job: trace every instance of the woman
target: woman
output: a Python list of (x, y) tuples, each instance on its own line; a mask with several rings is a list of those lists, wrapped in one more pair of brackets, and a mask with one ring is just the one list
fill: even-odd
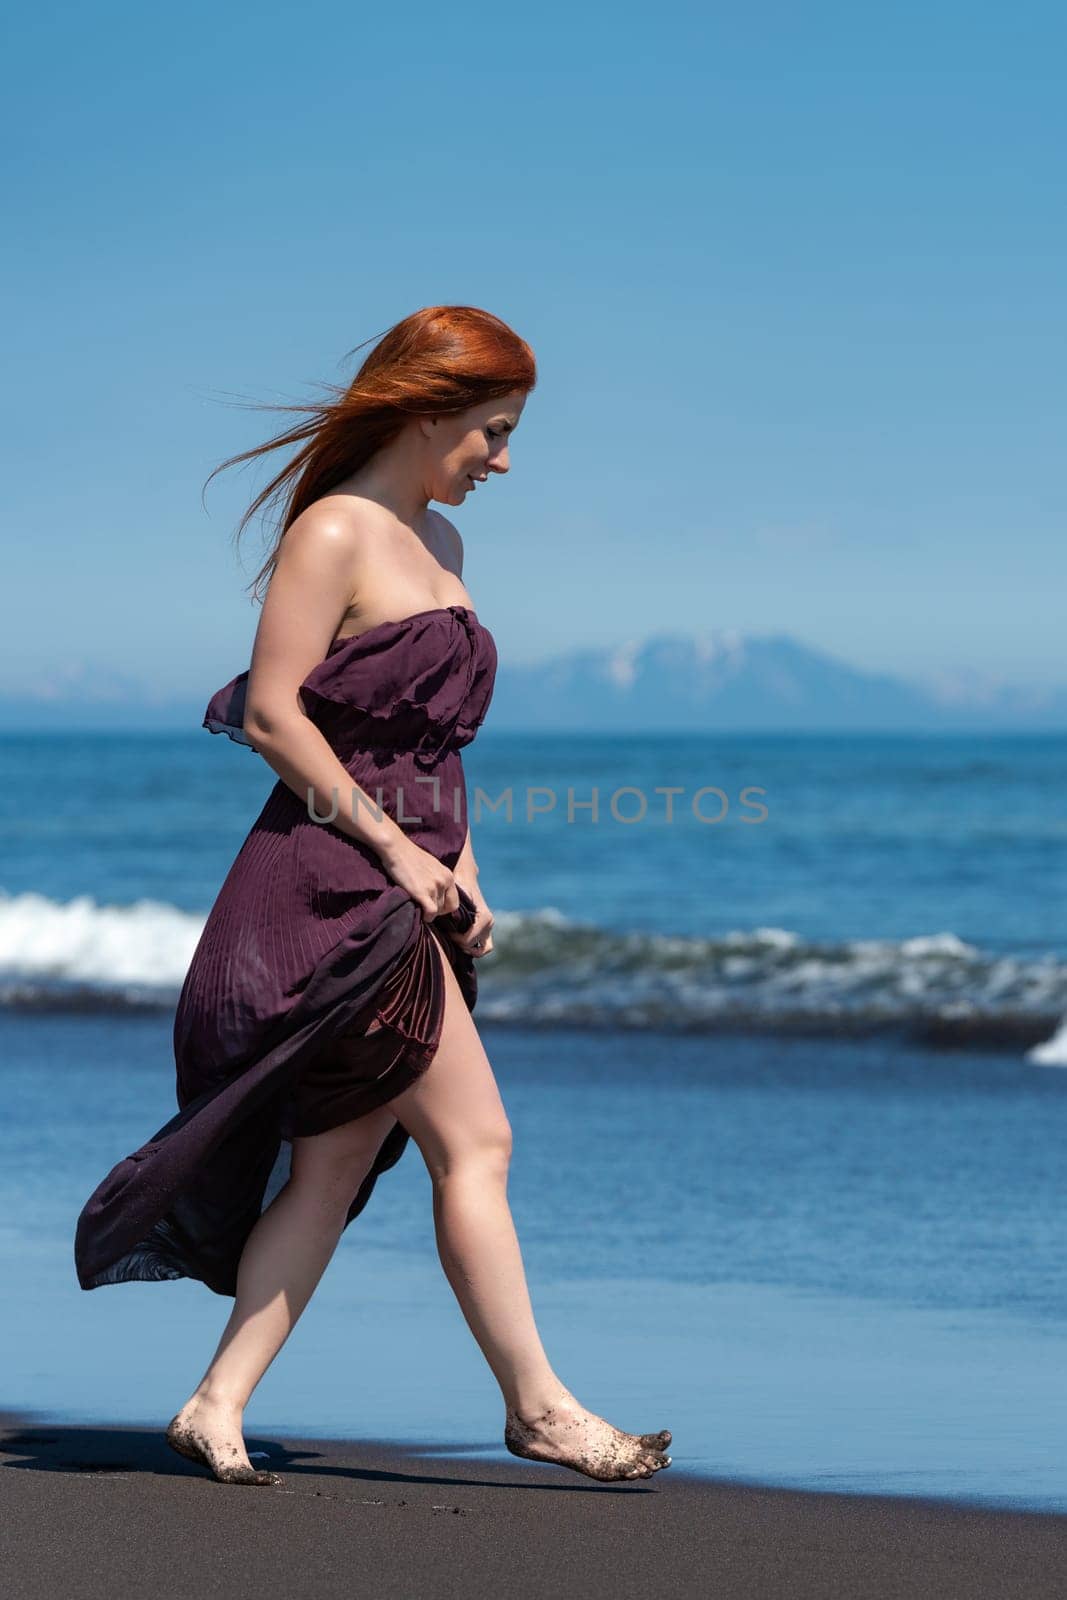
[(463, 583), (460, 533), (429, 501), (455, 505), (509, 465), (509, 442), (537, 376), (531, 349), (500, 319), (473, 307), (429, 307), (396, 324), (378, 343), (347, 390), (310, 409), (314, 418), (232, 462), (303, 441), (303, 448), (250, 507), (237, 532), (264, 501), (289, 484), (281, 535), (257, 579), (270, 575), (249, 669), (212, 697), (203, 723), (256, 750), (280, 777), (212, 906), (179, 999), (174, 1030), (180, 1112), (101, 1183), (80, 1215), (74, 1254), (81, 1286), (192, 1275), (236, 1302), (207, 1372), (167, 1429), (168, 1443), (227, 1483), (270, 1485), (283, 1480), (250, 1464), (241, 1433), (244, 1407), (310, 1298), (344, 1230), (413, 1137), (432, 1175), (436, 1234), (442, 1266), (504, 1396), (507, 1449), (605, 1480), (647, 1477), (668, 1464), (669, 1433), (627, 1435), (584, 1408), (553, 1372), (538, 1336), (505, 1189), (512, 1133), (472, 1015), (477, 991), (474, 962), (492, 949), (493, 917), (480, 891), (467, 818), (460, 748), (473, 739), (491, 698), (497, 650)]

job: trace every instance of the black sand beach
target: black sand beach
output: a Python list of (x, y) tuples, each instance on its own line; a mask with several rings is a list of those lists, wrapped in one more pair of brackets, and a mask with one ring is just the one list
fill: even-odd
[(387, 1600), (571, 1597), (721, 1596), (741, 1600), (810, 1597), (875, 1600), (1029, 1600), (1061, 1593), (1067, 1562), (1067, 1516), (993, 1511), (928, 1500), (770, 1490), (663, 1474), (649, 1484), (603, 1485), (555, 1468), (425, 1455), (381, 1443), (248, 1437), (249, 1450), (265, 1450), (285, 1485), (268, 1489), (223, 1486), (167, 1449), (160, 1430), (54, 1425), (11, 1413), (0, 1415), (0, 1550), (5, 1592), (13, 1600), (97, 1600), (125, 1588), (161, 1599), (194, 1596), (372, 1596)]

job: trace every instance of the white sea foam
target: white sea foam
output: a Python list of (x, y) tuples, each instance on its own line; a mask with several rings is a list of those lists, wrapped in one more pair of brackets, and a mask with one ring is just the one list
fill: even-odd
[(1055, 1034), (1051, 1038), (1029, 1050), (1026, 1057), (1028, 1061), (1041, 1066), (1067, 1067), (1067, 1017), (1065, 1017)]
[[(715, 1032), (727, 1029), (837, 1035), (893, 1030), (926, 1042), (1015, 1050), (1037, 1065), (1067, 1065), (1067, 963), (1049, 953), (1028, 957), (986, 951), (946, 930), (896, 940), (812, 941), (782, 927), (759, 927), (702, 937), (637, 930), (618, 931), (578, 921), (550, 905), (495, 912), (494, 952), (478, 964), (480, 1020), (535, 1027), (574, 1026)], [(36, 893), (0, 893), (0, 1004), (29, 1009), (169, 1008), (176, 999), (203, 927), (204, 916), (147, 898), (127, 905), (101, 904), (86, 895), (61, 903)]]
[(32, 891), (11, 895), (0, 892), (0, 998), (6, 999), (15, 990), (21, 998), (50, 988), (56, 992), (75, 988), (100, 991), (120, 1000), (128, 991), (146, 999), (157, 990), (162, 1001), (181, 986), (205, 920), (168, 903), (144, 899), (125, 905), (102, 904), (86, 894), (61, 903)]

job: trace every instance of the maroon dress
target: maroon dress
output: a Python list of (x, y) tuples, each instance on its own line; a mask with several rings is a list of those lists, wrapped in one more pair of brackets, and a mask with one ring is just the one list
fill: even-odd
[[(255, 1221), (288, 1177), (291, 1137), (317, 1133), (373, 1111), (407, 1089), (429, 1065), (439, 1045), (445, 996), (441, 954), (448, 958), (470, 1011), (477, 998), (475, 963), (448, 934), (472, 927), (474, 904), (461, 888), (459, 909), (428, 923), (414, 898), (388, 877), (375, 851), (324, 820), (316, 820), (307, 804), (279, 779), (234, 861), (205, 923), (179, 998), (173, 1030), (179, 1112), (147, 1142), (117, 1164), (87, 1200), (76, 1225), (75, 1264), (81, 1288), (134, 1280), (197, 1278), (220, 1294), (234, 1295), (240, 1253)], [(452, 868), (467, 838), (467, 795), (460, 748), (474, 739), (491, 699), (498, 655), (491, 635), (468, 606), (454, 605), (424, 611), (335, 643), (300, 686), (302, 708), (324, 735), (352, 778), (419, 845)], [(255, 749), (243, 726), (246, 671), (212, 696), (202, 725)], [(398, 1162), (409, 1136), (396, 1122), (347, 1212), (345, 1227), (362, 1211), (380, 1174)]]

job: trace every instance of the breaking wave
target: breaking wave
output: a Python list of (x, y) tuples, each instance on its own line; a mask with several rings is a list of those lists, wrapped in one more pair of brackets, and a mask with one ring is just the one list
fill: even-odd
[[(478, 1020), (530, 1028), (584, 1027), (707, 1033), (738, 1031), (832, 1036), (895, 1032), (926, 1044), (1026, 1051), (1034, 1064), (1067, 1066), (1067, 963), (1055, 957), (991, 954), (946, 931), (899, 940), (810, 941), (788, 930), (764, 926), (706, 938), (606, 929), (575, 921), (550, 907), (532, 911), (495, 913), (494, 951), (479, 963)], [(31, 892), (0, 896), (0, 1006), (40, 1012), (165, 1010), (174, 1006), (205, 918), (148, 898), (125, 906), (101, 904), (85, 895), (64, 903)]]

